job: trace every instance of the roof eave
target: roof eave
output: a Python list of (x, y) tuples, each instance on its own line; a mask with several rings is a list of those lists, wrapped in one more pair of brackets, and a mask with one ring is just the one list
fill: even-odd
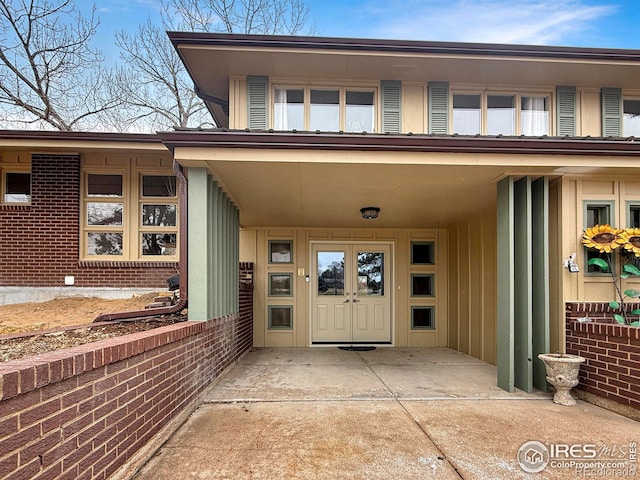
[(415, 54), (468, 55), (504, 57), (523, 57), (581, 59), (608, 61), (627, 61), (636, 62), (640, 61), (640, 50), (536, 45), (479, 43), (419, 41), (331, 37), (287, 36), (277, 35), (233, 34), (169, 31), (168, 35), (175, 48), (181, 45), (213, 46), (255, 48), (316, 49), (343, 50), (347, 51), (410, 52)]
[(254, 132), (217, 130), (219, 131), (183, 131), (160, 133), (160, 139), (172, 151), (178, 147), (204, 147), (258, 149), (302, 149), (417, 152), (523, 154), (619, 156), (640, 156), (640, 140), (633, 138), (624, 139), (549, 137), (512, 137), (409, 135), (337, 134)]

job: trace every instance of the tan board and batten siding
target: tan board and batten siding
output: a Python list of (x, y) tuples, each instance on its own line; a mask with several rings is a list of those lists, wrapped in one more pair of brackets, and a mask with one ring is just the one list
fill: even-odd
[[(414, 230), (405, 229), (395, 230), (267, 228), (245, 229), (241, 231), (241, 260), (255, 262), (254, 331), (254, 346), (302, 347), (310, 345), (310, 289), (313, 282), (307, 282), (305, 277), (312, 272), (310, 246), (312, 242), (342, 243), (391, 242), (393, 249), (392, 339), (395, 346), (451, 346), (476, 355), (490, 362), (495, 362), (495, 302), (482, 299), (488, 296), (495, 299), (494, 265), (495, 261), (495, 214), (491, 212), (482, 218), (454, 227), (452, 236), (445, 230), (432, 229)], [(268, 273), (282, 273), (292, 273), (294, 278), (293, 295), (287, 300), (293, 307), (294, 314), (293, 329), (286, 331), (268, 330), (268, 305), (282, 305), (284, 300), (268, 298)], [(270, 265), (265, 261), (270, 240), (292, 240), (294, 263), (287, 265)], [(434, 241), (436, 250), (435, 266), (410, 265), (410, 246), (412, 241)], [(435, 297), (428, 299), (411, 297), (411, 273), (432, 273), (436, 274)], [(411, 306), (430, 305), (435, 306), (435, 330), (411, 330)]]

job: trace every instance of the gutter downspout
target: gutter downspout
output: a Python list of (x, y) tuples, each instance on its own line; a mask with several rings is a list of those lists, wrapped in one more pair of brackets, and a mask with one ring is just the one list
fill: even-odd
[(117, 312), (100, 315), (93, 320), (93, 323), (146, 317), (179, 313), (187, 307), (188, 303), (188, 292), (187, 285), (188, 271), (187, 267), (188, 263), (188, 257), (187, 211), (188, 213), (187, 196), (188, 182), (183, 172), (183, 168), (174, 158), (173, 163), (173, 170), (180, 182), (179, 193), (179, 200), (180, 210), (179, 217), (180, 223), (179, 232), (180, 246), (179, 250), (180, 298), (177, 304), (169, 307), (163, 307), (132, 311)]

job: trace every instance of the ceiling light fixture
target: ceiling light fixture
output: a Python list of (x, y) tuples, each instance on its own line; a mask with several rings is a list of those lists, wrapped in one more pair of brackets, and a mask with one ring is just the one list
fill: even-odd
[(364, 207), (360, 209), (361, 214), (364, 219), (373, 219), (377, 218), (380, 211), (380, 208), (376, 207)]

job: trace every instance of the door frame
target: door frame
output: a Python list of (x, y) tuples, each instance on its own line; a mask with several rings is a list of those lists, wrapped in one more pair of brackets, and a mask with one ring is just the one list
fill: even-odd
[[(316, 259), (314, 257), (314, 245), (350, 246), (357, 245), (365, 245), (369, 246), (382, 245), (389, 248), (390, 254), (388, 274), (386, 276), (389, 286), (390, 303), (389, 310), (390, 317), (391, 343), (381, 343), (371, 342), (371, 344), (380, 347), (395, 347), (395, 327), (396, 273), (395, 259), (396, 257), (396, 241), (382, 240), (378, 241), (365, 239), (359, 240), (323, 240), (319, 239), (309, 241), (308, 246), (309, 264), (309, 281), (307, 285), (308, 325), (307, 324), (308, 336), (308, 343), (309, 347), (320, 347), (343, 346), (346, 343), (331, 343), (313, 344), (313, 287), (317, 273)], [(367, 345), (358, 343), (358, 345)]]

